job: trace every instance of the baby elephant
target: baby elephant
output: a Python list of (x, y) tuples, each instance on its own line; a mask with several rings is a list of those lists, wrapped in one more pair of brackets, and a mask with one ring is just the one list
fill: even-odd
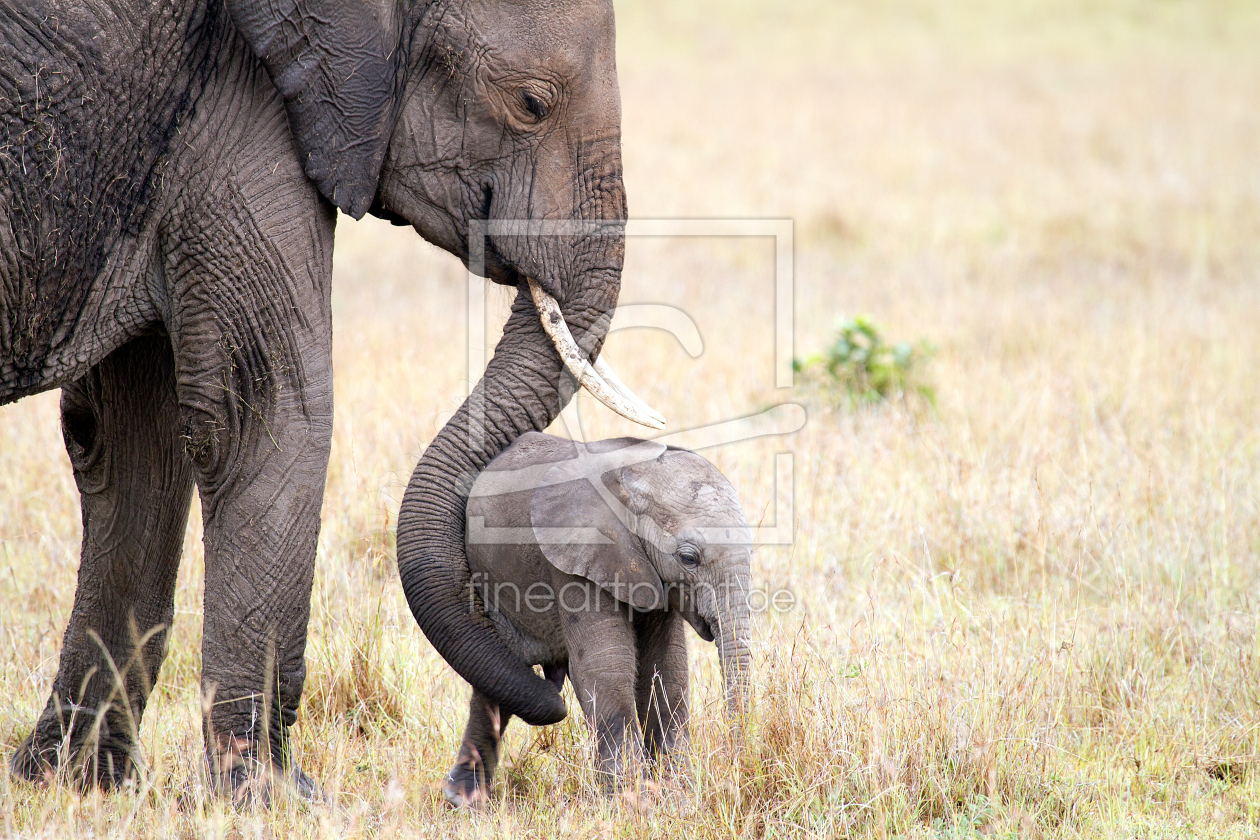
[[(473, 584), (470, 601), (485, 612), (500, 636), (525, 662), (542, 666), (546, 677), (561, 687), (567, 674), (595, 737), (600, 783), (609, 794), (644, 765), (686, 745), (688, 665), (684, 623), (689, 623), (704, 640), (717, 642), (729, 709), (736, 715), (743, 709), (748, 687), (750, 532), (733, 487), (715, 467), (692, 452), (630, 438), (584, 444), (528, 432), (491, 462), (472, 487), (468, 505), (467, 547)], [(484, 801), (498, 760), (498, 746), (509, 716), (474, 690), (462, 746), (444, 785), (446, 800), (460, 807)]]

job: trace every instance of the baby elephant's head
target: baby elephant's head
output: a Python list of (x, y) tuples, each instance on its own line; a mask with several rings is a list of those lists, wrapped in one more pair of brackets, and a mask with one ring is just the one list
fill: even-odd
[(747, 699), (750, 622), (749, 602), (751, 533), (733, 487), (721, 472), (696, 453), (623, 438), (594, 445), (577, 459), (562, 463), (534, 494), (529, 514), (540, 546), (549, 562), (564, 572), (589, 579), (621, 601), (641, 611), (670, 610), (681, 613), (703, 639), (717, 643), (731, 711), (741, 712)]

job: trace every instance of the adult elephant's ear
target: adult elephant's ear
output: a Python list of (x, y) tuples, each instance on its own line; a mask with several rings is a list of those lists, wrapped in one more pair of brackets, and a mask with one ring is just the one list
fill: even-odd
[(588, 579), (620, 600), (642, 610), (665, 609), (665, 595), (661, 579), (644, 551), (642, 542), (623, 522), (624, 517), (633, 517), (614, 471), (608, 474), (614, 481), (613, 487), (606, 486), (598, 473), (566, 481), (558, 481), (571, 467), (563, 463), (551, 469), (531, 500), (530, 517), (535, 537), (543, 554), (552, 565), (563, 572)]
[(326, 198), (355, 219), (361, 218), (371, 205), (396, 114), (397, 90), (400, 84), (399, 65), (402, 59), (398, 29), (402, 16), (389, 0), (226, 0), (233, 23), (259, 57), (282, 96), (305, 171)]

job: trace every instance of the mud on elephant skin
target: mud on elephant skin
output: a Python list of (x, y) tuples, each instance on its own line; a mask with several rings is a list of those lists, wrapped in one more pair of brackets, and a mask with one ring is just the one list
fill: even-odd
[(330, 277), (336, 208), (358, 219), (367, 211), (405, 225), (467, 261), (473, 221), (518, 219), (576, 222), (565, 236), (491, 235), (485, 246), (486, 275), (518, 289), (517, 304), (475, 397), (432, 442), (416, 469), (400, 515), (410, 537), (398, 544), (401, 577), (422, 629), (460, 673), (501, 706), (535, 723), (557, 720), (565, 711), (554, 686), (534, 676), (458, 598), (468, 579), (461, 487), (520, 433), (545, 427), (562, 408), (559, 380), (565, 367), (638, 419), (657, 422), (597, 359), (619, 293), (625, 214), (613, 16), (610, 0), (273, 0), (174, 0), (161, 6), (136, 0), (27, 0), (0, 8), (0, 403), (61, 386), (63, 432), (82, 500), (82, 556), (74, 605), (47, 707), (10, 765), (19, 776), (38, 781), (63, 771), (85, 784), (115, 785), (136, 768), (136, 731), (163, 658), (184, 528), (194, 487), (202, 500), (207, 557), (202, 688), (211, 705), (205, 724), (206, 747), (217, 782), (236, 795), (251, 790), (248, 780), (287, 774), (313, 789), (287, 759), (287, 734), (301, 698), (313, 566), (332, 424)]
[[(730, 711), (737, 716), (743, 711), (749, 683), (749, 571), (751, 534), (733, 487), (716, 468), (695, 453), (630, 438), (583, 444), (528, 432), (499, 455), (473, 485), (468, 504), (467, 546), (472, 573), (469, 600), (522, 662), (542, 666), (547, 677), (559, 687), (569, 677), (594, 737), (601, 784), (610, 793), (658, 759), (675, 754), (687, 741), (688, 667), (685, 624), (718, 648)], [(445, 784), (446, 800), (459, 807), (485, 802), (498, 760), (498, 744), (512, 713), (474, 687), (463, 743)]]

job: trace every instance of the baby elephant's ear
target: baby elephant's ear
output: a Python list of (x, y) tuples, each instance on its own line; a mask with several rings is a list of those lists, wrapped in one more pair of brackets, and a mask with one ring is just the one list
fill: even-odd
[(623, 518), (633, 516), (621, 494), (607, 488), (599, 474), (551, 483), (564, 474), (565, 465), (558, 465), (549, 472), (543, 486), (535, 491), (530, 508), (531, 523), (540, 548), (548, 561), (560, 571), (588, 579), (618, 599), (640, 610), (665, 609), (665, 596), (662, 581), (645, 553), (640, 540), (623, 524)]

